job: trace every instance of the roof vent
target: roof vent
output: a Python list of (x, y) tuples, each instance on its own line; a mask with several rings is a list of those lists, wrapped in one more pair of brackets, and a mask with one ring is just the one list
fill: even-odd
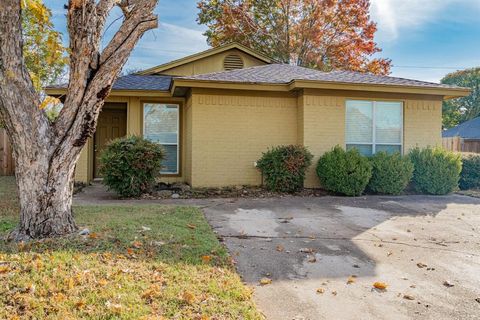
[(237, 54), (230, 54), (226, 56), (224, 60), (224, 70), (230, 71), (229, 70), (243, 69), (244, 65), (244, 63), (241, 57)]

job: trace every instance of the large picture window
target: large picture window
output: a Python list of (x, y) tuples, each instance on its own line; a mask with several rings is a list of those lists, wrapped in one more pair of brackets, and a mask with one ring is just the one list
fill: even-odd
[(149, 140), (158, 143), (162, 145), (166, 153), (166, 157), (163, 164), (162, 174), (179, 174), (179, 106), (174, 104), (148, 103), (143, 103), (144, 127), (144, 137)]
[(403, 104), (400, 102), (389, 102), (357, 100), (347, 100), (346, 105), (346, 145), (347, 149), (356, 148), (364, 155), (369, 156), (381, 151), (385, 151), (389, 153), (402, 152), (403, 132)]

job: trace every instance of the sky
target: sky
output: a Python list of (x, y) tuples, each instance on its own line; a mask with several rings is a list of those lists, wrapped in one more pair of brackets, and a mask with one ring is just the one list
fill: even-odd
[[(391, 59), (393, 64), (392, 76), (437, 82), (446, 74), (461, 69), (480, 66), (480, 0), (371, 0), (371, 19), (376, 22), (378, 30), (375, 39), (382, 51), (377, 56)], [(138, 44), (126, 65), (124, 70), (145, 69), (210, 48), (203, 34), (205, 27), (197, 24), (196, 20), (198, 12), (195, 0), (160, 0), (156, 12), (159, 16), (160, 25), (158, 29), (147, 32)], [(43, 0), (52, 11), (55, 28), (64, 34), (64, 41), (68, 42), (64, 4), (67, 0)], [(122, 21), (114, 20), (122, 15), (119, 11), (114, 11), (109, 18), (113, 23), (105, 33), (105, 44)]]

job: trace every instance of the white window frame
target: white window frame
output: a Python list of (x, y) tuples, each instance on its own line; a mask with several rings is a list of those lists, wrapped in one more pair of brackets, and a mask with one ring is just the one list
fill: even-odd
[[(350, 100), (350, 102), (361, 101), (365, 101), (372, 102), (373, 105), (372, 110), (372, 143), (357, 142), (345, 141), (345, 146), (350, 145), (361, 145), (372, 146), (372, 155), (376, 154), (376, 145), (385, 145), (389, 146), (393, 145), (396, 146), (400, 146), (400, 152), (403, 156), (404, 152), (404, 120), (404, 101), (398, 101), (376, 100), (375, 101), (369, 100), (353, 99), (349, 99), (345, 101), (345, 130), (347, 130), (347, 104)], [(400, 128), (401, 132), (400, 139), (400, 143), (376, 143), (376, 110), (378, 102), (389, 102), (400, 103), (401, 107), (400, 106), (401, 114), (401, 126)]]
[(177, 133), (176, 131), (177, 136), (176, 143), (158, 143), (163, 146), (172, 145), (176, 145), (177, 147), (177, 152), (176, 171), (174, 172), (170, 172), (160, 171), (161, 176), (162, 175), (177, 175), (181, 172), (179, 171), (180, 161), (180, 105), (177, 103), (154, 102), (153, 102), (142, 102), (142, 108), (143, 120), (142, 118), (143, 126), (143, 135), (145, 138), (145, 111), (144, 109), (146, 104), (155, 105), (161, 105), (176, 106), (177, 110)]

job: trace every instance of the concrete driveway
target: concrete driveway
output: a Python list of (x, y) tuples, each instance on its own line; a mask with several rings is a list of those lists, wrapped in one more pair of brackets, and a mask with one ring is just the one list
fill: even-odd
[[(428, 197), (423, 196), (373, 197), (361, 198), (324, 197), (320, 198), (296, 198), (217, 200), (203, 207), (206, 217), (224, 241), (237, 263), (238, 272), (247, 283), (255, 287), (255, 300), (268, 319), (476, 319), (480, 318), (480, 200), (462, 196)], [(387, 291), (373, 289), (372, 284), (377, 281), (388, 284)], [(258, 282), (263, 278), (272, 278), (272, 283), (261, 286)]]

